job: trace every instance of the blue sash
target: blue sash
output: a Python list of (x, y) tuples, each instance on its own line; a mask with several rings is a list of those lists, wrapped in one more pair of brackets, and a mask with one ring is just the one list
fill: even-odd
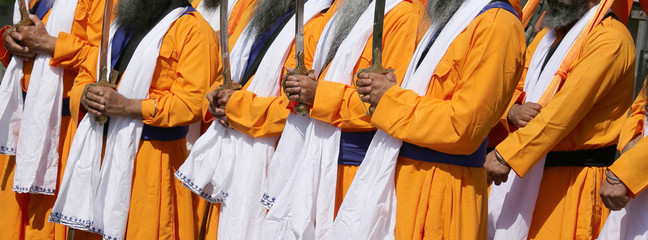
[(46, 1), (40, 0), (42, 1), (38, 1), (37, 6), (36, 6), (30, 10), (31, 13), (35, 15), (40, 19), (42, 20), (47, 13), (49, 12), (53, 5)]
[[(482, 167), (485, 159), (488, 138), (486, 138), (479, 147), (479, 149), (470, 155), (456, 155), (443, 153), (427, 148), (417, 146), (409, 143), (403, 142), (399, 155), (403, 157), (421, 161), (443, 163), (469, 167)], [(375, 133), (375, 131), (369, 132), (342, 132), (340, 144), (340, 153), (338, 159), (338, 164), (347, 165), (359, 166), (364, 158)], [(519, 18), (518, 14), (511, 4), (507, 1), (496, 0), (491, 2), (479, 12), (479, 15), (493, 8), (500, 8), (510, 12)], [(433, 36), (425, 48), (429, 49), (442, 30), (438, 30)]]
[[(71, 116), (70, 107), (70, 99), (68, 98), (63, 98), (62, 107), (61, 117), (62, 116)], [(26, 98), (27, 92), (22, 91), (23, 100), (23, 104)]]

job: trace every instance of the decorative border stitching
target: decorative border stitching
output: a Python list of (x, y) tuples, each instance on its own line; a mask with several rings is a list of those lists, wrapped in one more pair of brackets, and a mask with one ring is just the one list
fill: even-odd
[(16, 153), (16, 149), (14, 148), (12, 148), (4, 146), (0, 146), (0, 154), (5, 155), (15, 155)]
[(175, 174), (176, 178), (182, 182), (185, 187), (186, 187), (196, 194), (203, 198), (209, 202), (214, 203), (222, 203), (229, 195), (229, 193), (221, 191), (220, 193), (222, 197), (218, 198), (211, 197), (211, 194), (209, 194), (203, 191), (203, 188), (194, 183), (192, 179), (178, 171)]
[(275, 203), (276, 197), (270, 197), (270, 195), (266, 193), (264, 193), (261, 200), (261, 204), (265, 206), (267, 209), (271, 209)]
[(12, 187), (12, 191), (19, 193), (37, 193), (50, 195), (54, 195), (55, 189), (43, 188), (38, 186), (24, 187), (20, 187), (15, 185), (15, 186)]
[(57, 212), (51, 212), (50, 216), (48, 221), (53, 223), (62, 224), (72, 228), (91, 232), (96, 233), (101, 235), (104, 240), (119, 240), (119, 238), (112, 236), (106, 235), (103, 230), (98, 228), (94, 227), (94, 221), (81, 219), (80, 218), (70, 217)]

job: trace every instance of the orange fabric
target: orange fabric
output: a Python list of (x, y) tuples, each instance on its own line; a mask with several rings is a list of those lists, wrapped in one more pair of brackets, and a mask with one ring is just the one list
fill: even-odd
[[(400, 140), (449, 154), (470, 154), (476, 150), (506, 110), (521, 74), (524, 61), (525, 38), (521, 24), (516, 16), (503, 9), (491, 9), (480, 15), (455, 39), (436, 68), (425, 96), (420, 96), (414, 92), (397, 86), (390, 88), (382, 97), (371, 120), (373, 125)], [(486, 174), (484, 169), (418, 161), (399, 157), (396, 172), (396, 192), (397, 200), (396, 239), (486, 239), (487, 196)]]
[[(208, 221), (205, 230), (205, 239), (217, 239), (219, 219), (220, 204), (213, 204), (209, 203), (211, 205), (210, 210), (208, 214)], [(205, 206), (208, 202), (205, 200), (194, 194), (194, 202), (196, 214), (196, 220), (195, 220), (197, 232), (199, 233), (202, 222), (205, 213)]]
[(358, 170), (359, 166), (343, 165), (338, 165), (337, 184), (336, 188), (335, 207), (335, 216), (337, 216), (337, 213), (351, 184)]
[(528, 0), (523, 9), (521, 17), (522, 17), (522, 23), (524, 28), (526, 28), (530, 21), (539, 4), (540, 0)]
[(646, 106), (647, 102), (645, 93), (648, 89), (646, 89), (646, 83), (644, 80), (644, 85), (639, 94), (632, 104), (630, 110), (630, 114), (623, 124), (619, 137), (619, 141), (617, 147), (618, 151), (622, 151), (629, 142), (633, 139), (638, 136), (643, 136), (644, 130), (644, 123), (646, 111)]
[(603, 204), (599, 194), (600, 187), (605, 178), (604, 168), (580, 167), (551, 167), (544, 170), (543, 176), (529, 232), (529, 239), (572, 239), (577, 240), (596, 239), (610, 212)]
[(395, 231), (396, 240), (445, 239), (486, 239), (487, 223), (487, 185), (485, 168), (471, 168), (445, 164), (425, 162), (402, 158), (400, 158), (396, 167), (397, 220)]
[[(142, 101), (142, 121), (146, 124), (158, 127), (167, 127), (184, 126), (200, 120), (202, 115), (201, 105), (210, 83), (217, 74), (217, 42), (210, 26), (196, 11), (181, 17), (173, 23), (162, 41), (160, 52), (149, 91), (149, 99)], [(187, 157), (186, 139), (177, 140), (164, 142), (160, 141), (141, 141), (135, 161), (129, 214), (126, 235), (126, 239), (195, 239), (198, 233), (196, 208), (197, 198), (175, 178), (174, 174)], [(80, 73), (72, 90), (71, 109), (76, 120), (81, 116), (80, 99), (85, 85), (96, 82), (96, 60), (91, 69)], [(155, 105), (153, 99), (157, 99), (157, 111)]]
[(15, 156), (0, 155), (0, 176), (2, 177), (0, 180), (0, 207), (2, 210), (2, 217), (0, 217), (0, 239), (25, 239), (25, 225), (27, 224), (26, 217), (26, 206), (28, 202), (28, 194), (18, 194), (12, 191), (15, 165)]
[[(575, 61), (570, 71), (564, 77), (564, 84), (552, 99), (547, 103), (539, 114), (523, 128), (517, 130), (496, 147), (501, 156), (508, 162), (516, 173), (523, 177), (536, 162), (550, 151), (571, 151), (600, 148), (615, 144), (618, 140), (618, 135), (625, 117), (625, 113), (632, 100), (632, 92), (627, 90), (633, 88), (635, 52), (633, 41), (626, 27), (620, 22), (612, 18), (606, 18), (588, 35), (579, 53), (580, 57)], [(543, 30), (537, 36), (533, 42), (539, 42), (547, 32)], [(529, 48), (528, 53), (535, 52), (534, 43)], [(532, 54), (527, 54), (527, 63), (532, 58)]]

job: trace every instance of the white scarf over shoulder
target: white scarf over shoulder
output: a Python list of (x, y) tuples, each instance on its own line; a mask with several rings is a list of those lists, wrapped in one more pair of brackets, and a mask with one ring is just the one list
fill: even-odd
[[(74, 228), (98, 233), (102, 235), (104, 239), (124, 239), (130, 203), (134, 161), (137, 154), (143, 125), (142, 120), (120, 117), (111, 117), (106, 140), (105, 153), (102, 157), (103, 133), (104, 125), (95, 122), (93, 114), (87, 114), (80, 122), (71, 147), (70, 153), (58, 196), (48, 221), (62, 224)], [(187, 7), (181, 7), (170, 12), (154, 26), (142, 40), (136, 49), (130, 62), (123, 74), (117, 91), (128, 99), (146, 99), (148, 95), (162, 42), (171, 25), (186, 11)], [(118, 27), (114, 22), (111, 26), (110, 45)], [(108, 69), (112, 68), (108, 60)], [(111, 56), (111, 48), (107, 56)]]
[[(498, 186), (492, 186), (489, 193), (488, 234), (489, 239), (527, 239), (533, 214), (543, 173), (546, 157), (545, 155), (522, 179), (512, 170), (508, 177), (508, 181)], [(556, 40), (556, 34), (554, 30), (549, 30), (540, 42), (533, 55), (525, 80), (524, 90), (526, 94), (526, 102), (536, 102), (540, 99), (554, 77), (565, 57), (574, 43), (596, 11), (598, 7), (593, 7), (571, 28), (547, 63), (543, 71), (542, 66), (552, 45)]]
[[(222, 202), (219, 218), (218, 239), (258, 239), (261, 225), (265, 216), (266, 210), (260, 202), (266, 174), (266, 167), (274, 152), (278, 137), (263, 137), (255, 138), (225, 127), (215, 121), (203, 136), (197, 141), (191, 154), (175, 175), (186, 186), (197, 194), (211, 202)], [(290, 52), (295, 35), (295, 17), (293, 16), (281, 30), (262, 60), (247, 90), (263, 97), (274, 96), (280, 96), (280, 83), (283, 66)], [(233, 47), (231, 58), (232, 80), (236, 82), (240, 81), (244, 74), (245, 68), (248, 61), (252, 45), (256, 39), (256, 34), (252, 33), (249, 24)], [(304, 22), (307, 22), (323, 10), (330, 6), (332, 0), (310, 0), (304, 6)]]
[[(23, 60), (14, 55), (8, 66), (0, 86), (0, 154), (11, 155), (16, 155), (16, 162), (13, 190), (20, 193), (34, 193), (54, 195), (58, 173), (59, 153), (59, 143), (63, 94), (63, 77), (64, 71), (62, 67), (53, 67), (49, 65), (51, 56), (44, 54), (38, 54), (35, 58), (26, 97), (23, 102), (21, 83), (23, 76)], [(77, 4), (77, 0), (61, 0), (54, 2), (45, 28), (50, 35), (56, 36), (60, 32), (70, 33), (73, 23)], [(20, 19), (18, 0), (15, 4), (13, 21), (17, 23)], [(25, 5), (29, 6), (27, 0)]]
[[(271, 161), (268, 172), (268, 188), (264, 196), (263, 201), (270, 209), (263, 224), (262, 235), (265, 239), (320, 239), (333, 223), (339, 145), (341, 130), (326, 123), (297, 114), (290, 114), (276, 152)], [(342, 83), (349, 85), (354, 74), (353, 70), (372, 34), (372, 25), (375, 5), (373, 1), (359, 18), (347, 37), (341, 44), (326, 73), (323, 80)], [(315, 75), (319, 76), (324, 67), (324, 62), (329, 51), (335, 29), (336, 15), (326, 25), (318, 42), (314, 58)], [(401, 0), (387, 0), (385, 14), (396, 6)]]
[[(383, 131), (378, 130), (371, 143), (365, 157), (356, 174), (341, 206), (334, 224), (326, 239), (394, 239), (396, 211), (396, 201), (394, 180), (396, 163), (399, 153), (403, 141), (393, 138)], [(402, 85), (405, 89), (410, 89), (420, 95), (425, 95), (427, 89), (436, 67), (453, 41), (472, 21), (491, 0), (466, 0), (444, 27), (437, 24), (432, 25), (427, 31), (416, 50), (404, 78)], [(427, 45), (431, 40), (434, 34), (442, 28), (441, 32), (428, 51), (435, 54), (427, 54), (424, 58), (420, 68), (416, 67)]]

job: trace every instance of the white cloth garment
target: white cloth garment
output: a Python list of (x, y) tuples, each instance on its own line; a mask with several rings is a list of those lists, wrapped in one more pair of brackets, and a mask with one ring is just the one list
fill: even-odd
[[(72, 144), (60, 191), (49, 220), (74, 228), (98, 233), (102, 235), (104, 239), (124, 239), (129, 210), (134, 162), (137, 153), (143, 125), (141, 120), (119, 117), (111, 117), (106, 140), (105, 154), (102, 163), (101, 153), (103, 142), (103, 130), (104, 126), (92, 120), (93, 116), (87, 113), (80, 123)], [(147, 97), (162, 42), (172, 23), (186, 11), (187, 7), (181, 7), (170, 12), (154, 26), (142, 40), (135, 51), (132, 58), (121, 79), (118, 92), (128, 98), (135, 99), (143, 99)], [(111, 26), (110, 41), (111, 46), (114, 34), (119, 27), (114, 22)], [(112, 68), (108, 60), (108, 69)], [(109, 49), (109, 57), (113, 49)]]
[[(630, 200), (623, 209), (616, 211), (612, 211), (608, 217), (598, 239), (601, 240), (644, 240), (648, 239), (648, 194), (642, 193), (635, 198)], [(644, 118), (644, 130), (643, 139), (648, 135), (648, 119)]]
[[(16, 164), (14, 176), (14, 184), (12, 190), (21, 193), (35, 193), (53, 195), (55, 190), (58, 173), (59, 153), (58, 153), (63, 95), (63, 67), (51, 67), (49, 63), (52, 56), (45, 54), (38, 54), (35, 58), (27, 93), (24, 103), (21, 86), (21, 80), (23, 76), (23, 62), (20, 58), (13, 56), (0, 85), (0, 125), (0, 154), (16, 155)], [(50, 35), (56, 35), (60, 32), (70, 32), (73, 24), (77, 1), (72, 0), (55, 1), (50, 13), (51, 17), (45, 27)], [(17, 0), (14, 9), (14, 22), (18, 22), (20, 18)]]
[[(341, 206), (334, 224), (325, 239), (394, 239), (396, 211), (396, 201), (394, 180), (396, 164), (402, 141), (394, 138), (382, 131), (378, 130), (371, 143), (365, 157), (356, 174)], [(427, 31), (416, 50), (404, 78), (402, 85), (405, 89), (409, 89), (424, 96), (436, 67), (453, 41), (472, 21), (491, 0), (466, 0), (445, 26), (433, 25)], [(427, 54), (424, 58), (420, 68), (416, 67), (427, 45), (433, 36), (442, 27), (443, 28), (428, 52), (436, 54)]]
[[(175, 175), (195, 192), (213, 202), (222, 201), (219, 218), (218, 239), (257, 239), (266, 210), (260, 202), (266, 173), (266, 167), (274, 152), (278, 137), (267, 137), (255, 138), (244, 134), (232, 129), (226, 129), (219, 122), (214, 122), (206, 134), (196, 144), (195, 153), (191, 155)], [(255, 75), (247, 90), (263, 97), (272, 96), (280, 96), (280, 86), (281, 74), (285, 61), (289, 55), (294, 38), (295, 28), (295, 20), (294, 16), (285, 24), (260, 63)], [(238, 82), (243, 76), (251, 45), (256, 39), (256, 34), (252, 33), (248, 26), (237, 42), (232, 52), (232, 80)], [(331, 0), (311, 0), (304, 5), (304, 21), (307, 22), (323, 10), (330, 6)], [(200, 179), (200, 186), (196, 181), (190, 179)], [(215, 155), (209, 153), (221, 153), (220, 157)], [(195, 189), (197, 185), (204, 190)], [(186, 175), (192, 173), (197, 175)]]
[[(498, 186), (491, 186), (489, 197), (488, 232), (488, 239), (527, 239), (540, 184), (542, 179), (546, 155), (521, 179), (513, 170), (508, 174), (508, 181)], [(526, 102), (537, 102), (542, 96), (545, 90), (549, 85), (565, 57), (574, 43), (596, 11), (598, 7), (593, 7), (571, 28), (547, 63), (543, 71), (542, 66), (552, 45), (556, 39), (556, 34), (554, 30), (549, 30), (539, 44), (532, 58), (525, 80), (524, 90), (526, 94)]]
[[(268, 174), (269, 185), (262, 201), (270, 208), (263, 225), (262, 233), (263, 239), (321, 239), (333, 222), (337, 173), (337, 164), (341, 131), (337, 128), (320, 121), (296, 114), (291, 114), (288, 118), (281, 140), (278, 146), (279, 151), (273, 157)], [(354, 68), (372, 33), (374, 6), (373, 1), (360, 17), (352, 29), (350, 35), (343, 41), (330, 64), (329, 69), (323, 79), (329, 81), (350, 84), (354, 73)], [(327, 24), (318, 42), (314, 58), (315, 75), (319, 76), (324, 67), (323, 65), (329, 50), (335, 25), (336, 15)], [(387, 13), (401, 1), (391, 0), (385, 4)]]

